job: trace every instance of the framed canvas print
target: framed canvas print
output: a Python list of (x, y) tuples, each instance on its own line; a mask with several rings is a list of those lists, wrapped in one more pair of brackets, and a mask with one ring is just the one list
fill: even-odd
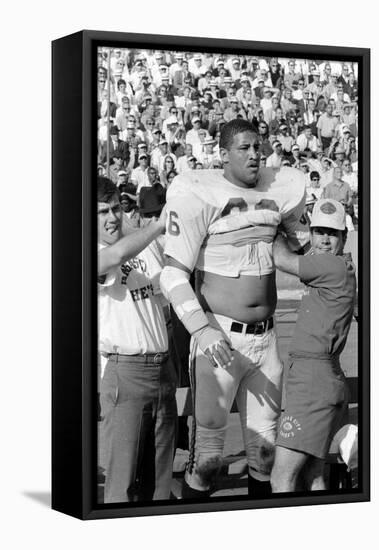
[(88, 519), (365, 501), (370, 500), (369, 419), (370, 346), (369, 215), (370, 189), (370, 50), (356, 48), (84, 31), (53, 41), (53, 400), (52, 497), (54, 509), (82, 519)]

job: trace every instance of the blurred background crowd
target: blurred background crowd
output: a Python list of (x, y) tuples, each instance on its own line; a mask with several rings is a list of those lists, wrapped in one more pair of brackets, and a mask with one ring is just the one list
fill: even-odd
[(347, 212), (348, 226), (351, 231), (357, 227), (358, 211), (358, 83), (357, 64), (350, 62), (207, 53), (99, 48), (97, 76), (98, 96), (98, 174), (108, 176), (120, 189), (123, 209), (136, 226), (140, 225), (140, 216), (158, 216), (165, 201), (166, 190), (175, 176), (189, 170), (208, 169), (223, 169), (219, 148), (219, 136), (222, 125), (235, 118), (248, 119), (253, 125), (260, 139), (261, 165), (278, 170), (285, 166), (295, 167), (304, 174), (307, 191), (307, 203), (304, 215), (311, 217), (314, 201), (323, 196), (336, 199), (343, 203)]

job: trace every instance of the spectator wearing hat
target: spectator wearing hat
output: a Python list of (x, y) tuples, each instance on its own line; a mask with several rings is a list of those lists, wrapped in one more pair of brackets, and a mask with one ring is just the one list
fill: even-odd
[(259, 77), (253, 81), (252, 86), (254, 93), (255, 96), (261, 100), (265, 97), (265, 84), (264, 79), (263, 77)]
[(175, 53), (175, 62), (170, 65), (169, 68), (169, 74), (171, 78), (171, 81), (175, 82), (174, 81), (175, 73), (178, 71), (182, 71), (183, 68), (184, 56), (183, 52), (179, 52)]
[(117, 174), (117, 180), (116, 184), (117, 186), (120, 190), (125, 187), (128, 181), (128, 172), (125, 170), (120, 170)]
[(292, 145), (293, 147), (295, 141), (291, 134), (290, 136), (288, 125), (284, 123), (282, 123), (279, 127), (279, 132), (277, 136), (277, 140), (281, 142), (284, 156), (287, 157), (291, 156), (292, 152)]
[(339, 141), (336, 137), (333, 143), (332, 141), (332, 143), (330, 149), (330, 156), (334, 162), (334, 165), (337, 166), (341, 167), (344, 159), (346, 158), (346, 153), (344, 147), (343, 147), (339, 145)]
[(282, 164), (283, 154), (283, 150), (281, 142), (278, 140), (274, 140), (272, 144), (273, 149), (273, 153), (267, 158), (266, 165), (268, 168), (272, 168), (278, 170), (279, 170)]
[(245, 111), (241, 108), (238, 99), (234, 96), (236, 95), (231, 95), (228, 99), (229, 106), (226, 108), (223, 114), (223, 117), (226, 122), (228, 122), (234, 119), (239, 118), (247, 119)]
[(159, 150), (153, 160), (153, 154), (151, 159), (152, 165), (157, 169), (158, 175), (164, 168), (164, 164), (166, 156), (170, 156), (173, 161), (175, 170), (176, 168), (176, 156), (169, 151), (169, 147), (168, 140), (164, 138), (162, 138), (159, 143)]
[(167, 89), (167, 97), (169, 101), (174, 101), (175, 96), (177, 95), (178, 91), (177, 87), (174, 86), (170, 80), (170, 78), (167, 71), (165, 73), (161, 75), (162, 85), (165, 85)]
[(117, 110), (115, 114), (115, 122), (122, 133), (125, 129), (126, 131), (127, 124), (129, 120), (129, 117), (132, 113), (132, 111), (129, 97), (125, 95), (121, 99), (121, 106)]
[(333, 171), (333, 180), (324, 187), (322, 197), (326, 199), (332, 199), (337, 201), (341, 203), (345, 207), (349, 207), (353, 204), (352, 197), (352, 191), (348, 183), (347, 183), (342, 179), (343, 173), (341, 166), (336, 166)]
[(195, 79), (195, 86), (197, 86), (199, 80), (203, 74), (207, 71), (207, 67), (203, 64), (203, 59), (201, 54), (196, 53), (193, 57), (189, 59), (189, 70), (193, 75)]
[[(264, 114), (269, 110), (272, 109), (272, 105), (273, 91), (272, 89), (266, 86), (263, 89), (263, 97), (262, 97), (260, 102), (260, 106), (263, 110)], [(256, 89), (255, 92), (256, 94)], [(257, 94), (256, 95), (259, 97)]]
[(301, 152), (307, 149), (308, 149), (313, 152), (316, 152), (318, 147), (318, 141), (317, 139), (312, 133), (310, 126), (304, 126), (303, 132), (299, 135), (296, 141), (296, 142), (299, 146)]
[(151, 185), (149, 183), (147, 168), (148, 170), (148, 157), (146, 151), (141, 151), (138, 156), (138, 166), (132, 170), (131, 177), (131, 181), (136, 188), (136, 194), (138, 195), (142, 187)]
[(336, 129), (338, 125), (338, 119), (334, 116), (333, 105), (329, 102), (326, 107), (326, 111), (319, 118), (317, 122), (317, 133), (319, 141), (324, 151), (328, 151), (330, 147), (332, 141), (336, 135)]
[[(116, 154), (119, 154), (126, 165), (129, 163), (130, 157), (130, 152), (128, 144), (119, 138), (119, 128), (114, 125), (110, 127), (109, 152), (109, 157), (111, 161)], [(104, 163), (107, 161), (108, 147), (107, 141), (100, 143), (99, 153), (100, 155), (100, 162)]]
[(138, 160), (138, 144), (143, 141), (143, 135), (141, 131), (137, 132), (136, 124), (130, 120), (127, 124), (126, 130), (121, 133), (123, 140), (128, 144), (130, 153), (130, 159), (129, 163), (133, 168), (136, 160), (136, 156)]
[(239, 57), (235, 56), (229, 58), (226, 64), (226, 67), (228, 70), (232, 79), (234, 82), (240, 79), (241, 75), (241, 61)]
[(224, 109), (228, 106), (228, 102), (227, 99), (230, 93), (231, 88), (235, 93), (235, 86), (233, 81), (231, 77), (229, 76), (225, 76), (222, 83), (220, 80), (218, 84), (219, 88), (219, 97), (221, 100), (221, 104)]
[(309, 104), (309, 100), (312, 98), (311, 93), (308, 89), (304, 89), (302, 92), (302, 98), (296, 102), (296, 107), (301, 116), (303, 116), (304, 112), (308, 111)]
[(291, 152), (290, 163), (293, 168), (301, 169), (300, 168), (301, 160), (302, 160), (300, 156), (300, 150), (299, 146), (295, 143), (292, 145)]
[(198, 137), (199, 141), (194, 143), (193, 144), (193, 153), (197, 160), (200, 161), (200, 158), (203, 151), (203, 148), (205, 140), (210, 137), (206, 129), (204, 128), (200, 128), (198, 132)]
[[(191, 144), (193, 148), (200, 145), (200, 152), (201, 150), (202, 142), (199, 136), (199, 131), (204, 130), (201, 126), (201, 120), (199, 116), (195, 115), (191, 120), (192, 127), (193, 128), (188, 131), (186, 135), (185, 142)], [(196, 153), (194, 153), (195, 155), (196, 157)]]
[(139, 212), (142, 218), (151, 220), (153, 218), (158, 219), (166, 201), (166, 191), (162, 185), (158, 182), (156, 180), (153, 184), (147, 187), (142, 187), (140, 191), (139, 198)]
[(294, 83), (298, 81), (301, 77), (301, 73), (297, 71), (295, 61), (296, 60), (290, 59), (287, 64), (284, 68), (284, 75), (283, 79), (284, 83), (284, 86), (290, 89), (293, 88)]
[(321, 83), (320, 72), (318, 69), (314, 69), (311, 74), (312, 78), (312, 82), (307, 85), (306, 89), (310, 92), (311, 96), (315, 98), (319, 93), (319, 84)]
[(214, 163), (220, 161), (219, 154), (214, 151), (214, 147), (216, 142), (212, 137), (206, 137), (203, 143), (203, 150), (199, 156), (199, 160), (202, 164), (204, 169), (214, 169)]

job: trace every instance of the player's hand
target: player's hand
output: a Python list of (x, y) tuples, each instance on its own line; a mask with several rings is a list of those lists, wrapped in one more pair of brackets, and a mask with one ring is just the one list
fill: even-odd
[(222, 332), (208, 325), (194, 334), (194, 337), (200, 348), (207, 357), (213, 367), (217, 368), (218, 367), (225, 369), (230, 366), (233, 359), (233, 351), (230, 345), (226, 340)]

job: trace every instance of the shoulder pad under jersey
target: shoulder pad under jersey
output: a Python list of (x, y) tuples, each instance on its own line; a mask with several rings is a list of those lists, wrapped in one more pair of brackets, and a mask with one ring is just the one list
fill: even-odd
[(216, 208), (222, 208), (231, 196), (227, 189), (231, 185), (223, 178), (223, 170), (210, 170), (193, 170), (185, 172), (183, 174), (176, 176), (167, 191), (167, 201), (175, 197), (182, 197), (189, 195), (198, 197), (202, 202), (207, 203)]
[(304, 174), (299, 170), (295, 168), (283, 167), (279, 171), (268, 168), (260, 168), (259, 177), (260, 177), (258, 187), (267, 193), (266, 198), (272, 198), (276, 202), (282, 215), (294, 210), (304, 199), (305, 191), (305, 181)]

